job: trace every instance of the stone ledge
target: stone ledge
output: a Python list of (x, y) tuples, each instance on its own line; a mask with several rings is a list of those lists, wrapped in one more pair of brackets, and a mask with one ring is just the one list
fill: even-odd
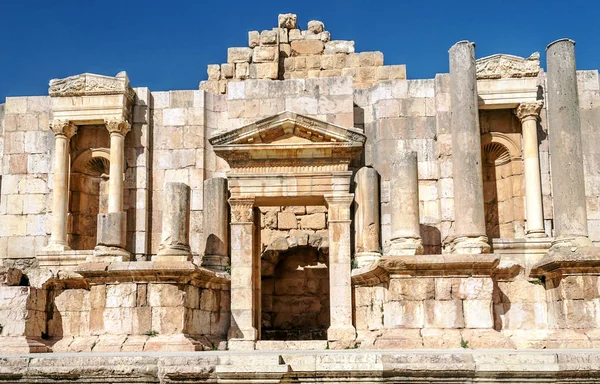
[(596, 247), (582, 247), (574, 249), (567, 247), (560, 247), (552, 249), (532, 268), (531, 277), (538, 277), (558, 274), (563, 275), (586, 274), (591, 273), (596, 274), (600, 273), (600, 248)]
[(495, 254), (444, 254), (440, 255), (422, 255), (400, 256), (385, 256), (380, 259), (379, 265), (391, 274), (423, 276), (490, 276), (493, 270), (498, 264), (500, 260), (500, 256)]
[[(86, 382), (139, 383), (193, 383), (201, 381), (220, 382), (224, 380), (260, 380), (264, 382), (277, 378), (301, 382), (306, 378), (319, 378), (345, 382), (368, 377), (370, 383), (382, 382), (408, 383), (416, 381), (440, 380), (477, 381), (481, 379), (515, 383), (563, 380), (595, 380), (600, 373), (600, 352), (585, 350), (562, 350), (537, 351), (455, 350), (352, 351), (273, 351), (269, 352), (253, 351), (245, 352), (137, 353), (88, 353), (36, 356), (0, 355), (0, 383), (31, 383), (58, 382), (81, 383)], [(242, 362), (255, 360), (261, 361), (279, 360), (280, 364), (255, 364), (251, 367), (235, 364), (223, 366), (219, 363), (224, 360)]]

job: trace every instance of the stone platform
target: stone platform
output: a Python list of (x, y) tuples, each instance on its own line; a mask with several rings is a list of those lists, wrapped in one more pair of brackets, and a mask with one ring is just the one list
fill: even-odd
[(586, 383), (598, 382), (600, 375), (600, 350), (523, 350), (519, 351), (477, 350), (452, 350), (339, 351), (321, 350), (252, 351), (244, 352), (219, 351), (176, 353), (90, 353), (39, 355), (0, 355), (0, 383), (200, 383), (310, 383), (314, 382), (357, 383), (406, 383), (423, 382), (458, 383), (487, 382), (522, 383), (526, 382), (547, 383), (569, 382)]

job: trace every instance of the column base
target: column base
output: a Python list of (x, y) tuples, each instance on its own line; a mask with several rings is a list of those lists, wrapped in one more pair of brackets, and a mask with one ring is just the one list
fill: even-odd
[(356, 330), (354, 326), (350, 325), (333, 325), (328, 328), (327, 332), (327, 336), (329, 344), (334, 349), (339, 349), (351, 347), (354, 347), (356, 340)]
[(43, 251), (48, 252), (61, 252), (68, 251), (72, 250), (70, 246), (68, 244), (54, 243), (49, 243), (45, 248), (44, 246)]
[(43, 343), (41, 339), (33, 337), (19, 336), (8, 336), (4, 337), (0, 337), (0, 349), (3, 354), (17, 354), (40, 353), (44, 353), (51, 352), (51, 350), (48, 346)]
[(122, 248), (99, 245), (95, 247), (92, 255), (87, 257), (86, 262), (127, 262), (131, 261), (131, 253)]
[(254, 350), (255, 348), (255, 341), (247, 340), (230, 340), (227, 342), (227, 346), (228, 350)]
[(201, 259), (201, 266), (208, 269), (216, 271), (224, 271), (231, 266), (230, 258), (228, 256), (218, 255), (204, 255)]
[(354, 259), (357, 265), (357, 268), (362, 268), (366, 266), (368, 266), (376, 262), (382, 257), (381, 253), (377, 252), (360, 252), (355, 254)]
[(564, 236), (566, 237), (561, 237), (555, 238), (552, 242), (551, 249), (566, 247), (576, 248), (583, 247), (592, 247), (593, 245), (592, 241), (588, 237), (582, 236), (574, 236), (570, 237)]
[(192, 253), (188, 250), (168, 248), (163, 248), (165, 249), (159, 250), (157, 254), (152, 256), (152, 261), (181, 261), (185, 262), (188, 261), (192, 261)]
[(481, 254), (490, 253), (491, 249), (490, 245), (488, 244), (488, 240), (487, 236), (464, 236), (462, 237), (458, 237), (453, 240), (451, 246), (451, 252), (459, 254)]
[(422, 239), (418, 237), (412, 238), (400, 238), (392, 239), (391, 245), (387, 255), (392, 256), (398, 256), (417, 255), (421, 255), (424, 251), (422, 243)]
[(544, 238), (548, 237), (544, 230), (542, 229), (535, 229), (533, 230), (527, 230), (526, 233), (525, 237), (528, 238)]
[[(248, 329), (241, 329), (236, 326), (231, 326), (228, 331), (228, 341), (250, 341), (254, 342), (254, 341), (258, 340), (258, 333), (257, 329), (253, 327)], [(234, 321), (232, 318), (232, 324)]]

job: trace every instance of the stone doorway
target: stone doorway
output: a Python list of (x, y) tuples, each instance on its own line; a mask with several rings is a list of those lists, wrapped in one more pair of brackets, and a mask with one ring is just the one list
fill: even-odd
[(261, 339), (285, 341), (294, 340), (327, 340), (327, 330), (330, 324), (329, 265), (327, 239), (317, 235), (312, 235), (309, 243), (308, 234), (305, 239), (299, 239), (303, 245), (298, 245), (298, 239), (293, 237), (279, 237), (261, 254), (261, 296), (262, 300), (261, 311)]

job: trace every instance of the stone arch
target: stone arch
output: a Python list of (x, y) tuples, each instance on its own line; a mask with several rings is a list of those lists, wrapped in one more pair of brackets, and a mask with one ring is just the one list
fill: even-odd
[(317, 234), (306, 234), (299, 236), (281, 236), (273, 240), (267, 247), (261, 255), (261, 290), (262, 294), (261, 335), (262, 340), (315, 340), (327, 338), (327, 330), (330, 324), (328, 238)]
[(523, 230), (524, 218), (522, 203), (522, 170), (521, 151), (514, 141), (502, 133), (490, 133), (482, 136), (482, 155), (483, 181), (486, 227), (486, 233), (489, 239), (500, 238), (515, 238), (518, 233)]
[(68, 234), (71, 247), (76, 250), (93, 250), (96, 244), (97, 228), (97, 214), (107, 211), (108, 177), (110, 167), (109, 156), (109, 150), (105, 148), (91, 148), (83, 151), (72, 161), (71, 170), (69, 212), (71, 213), (69, 230)]

